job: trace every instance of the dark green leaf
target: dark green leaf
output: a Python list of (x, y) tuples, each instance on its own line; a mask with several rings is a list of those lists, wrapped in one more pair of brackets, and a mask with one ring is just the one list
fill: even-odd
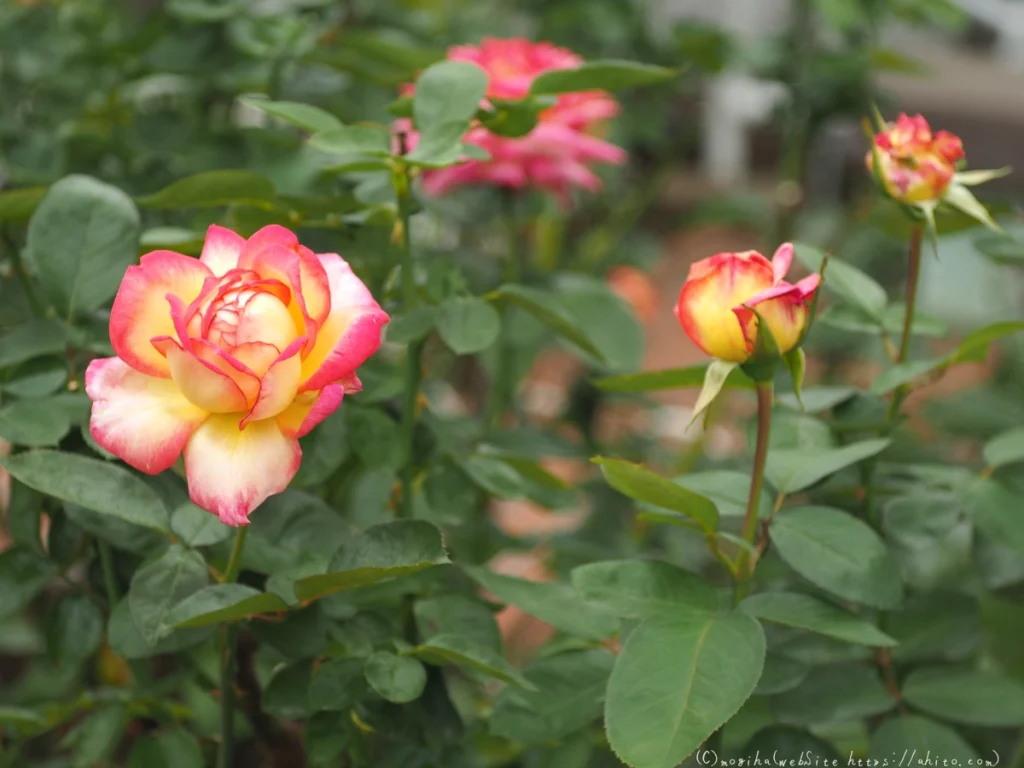
[[(884, 290), (876, 281), (858, 269), (830, 255), (823, 285), (825, 290), (838, 296), (848, 303), (857, 307), (880, 323), (884, 320), (884, 314), (888, 299)], [(814, 247), (800, 243), (794, 243), (794, 251), (797, 259), (813, 272), (820, 272), (825, 255)]]
[(434, 597), (417, 600), (414, 607), (417, 628), (421, 637), (427, 639), (437, 635), (455, 635), (472, 639), (499, 652), (503, 646), (500, 632), (492, 610), (481, 601), (456, 594), (443, 594)]
[(738, 613), (711, 615), (694, 613), (662, 616), (646, 620), (631, 632), (616, 662), (608, 685), (605, 713), (606, 730), (611, 747), (618, 757), (634, 768), (675, 768), (720, 726), (732, 717), (753, 691), (762, 672), (766, 645), (760, 625), (751, 617)]
[[(698, 388), (703, 386), (709, 364), (706, 363), (683, 368), (623, 375), (596, 379), (594, 383), (600, 390), (617, 393), (639, 393), (680, 388)], [(723, 384), (724, 388), (754, 389), (755, 384), (740, 368), (733, 368)]]
[(76, 664), (87, 659), (98, 649), (103, 638), (105, 619), (97, 604), (87, 595), (65, 594), (59, 599), (52, 609), (48, 617), (47, 638), (49, 653), (58, 664)]
[(38, 450), (0, 459), (0, 464), (13, 476), (30, 487), (49, 495), (128, 522), (162, 532), (170, 531), (167, 511), (153, 490), (127, 470), (104, 461), (56, 451)]
[(892, 440), (886, 438), (866, 440), (831, 449), (787, 449), (770, 451), (766, 462), (766, 477), (779, 492), (790, 494), (807, 488), (846, 467), (878, 454), (888, 447)]
[(68, 326), (56, 320), (33, 320), (17, 326), (0, 339), (0, 369), (7, 368), (43, 355), (58, 353), (62, 353), (69, 341)]
[(846, 722), (881, 714), (894, 708), (897, 702), (888, 692), (875, 669), (862, 666), (825, 666), (814, 668), (799, 686), (779, 695), (772, 700), (772, 712), (781, 722), (797, 725), (809, 725)]
[(1024, 724), (1024, 684), (994, 672), (985, 672), (969, 669), (945, 667), (915, 669), (903, 682), (902, 693), (908, 704), (929, 714), (950, 721), (972, 725), (999, 727), (1016, 727)]
[(367, 681), (374, 690), (388, 701), (401, 704), (413, 701), (423, 693), (427, 680), (426, 671), (420, 661), (407, 656), (400, 656), (384, 651), (380, 651), (373, 654), (366, 662), (364, 672)]
[(170, 520), (170, 526), (172, 531), (182, 542), (191, 547), (198, 547), (211, 546), (227, 539), (233, 534), (234, 529), (221, 522), (217, 516), (190, 503), (186, 503), (174, 511)]
[(490, 347), (498, 338), (501, 328), (501, 318), (489, 303), (474, 297), (454, 297), (447, 300), (439, 306), (436, 321), (437, 331), (447, 346), (458, 355), (474, 354)]
[(0, 221), (22, 221), (30, 218), (47, 193), (47, 187), (28, 187), (21, 189), (0, 192)]
[(495, 573), (483, 568), (474, 568), (463, 569), (481, 586), (499, 600), (517, 607), (568, 634), (598, 641), (606, 639), (617, 631), (618, 623), (614, 616), (583, 603), (572, 587), (567, 584), (555, 582), (536, 582)]
[(801, 684), (808, 674), (811, 668), (802, 662), (779, 655), (768, 653), (765, 659), (764, 669), (754, 694), (766, 696), (773, 695), (791, 690)]
[(432, 306), (414, 308), (406, 313), (392, 316), (391, 320), (386, 329), (386, 336), (388, 341), (400, 344), (407, 344), (424, 338), (434, 329), (437, 316), (437, 309)]
[(812, 765), (821, 765), (832, 764), (824, 761), (840, 760), (840, 756), (832, 745), (807, 731), (789, 726), (772, 725), (758, 730), (744, 748), (744, 754), (756, 754), (776, 756), (781, 760), (790, 755), (799, 756), (798, 760), (810, 760)]
[(418, 658), (432, 665), (441, 666), (451, 664), (481, 673), (526, 689), (532, 689), (532, 684), (517, 670), (509, 664), (500, 652), (471, 638), (454, 635), (436, 635), (418, 646), (411, 652)]
[(95, 710), (68, 732), (61, 742), (61, 746), (72, 751), (71, 768), (92, 768), (109, 757), (119, 743), (128, 720), (128, 713), (121, 704), (106, 704)]
[(895, 755), (903, 755), (909, 752), (926, 756), (933, 755), (939, 756), (950, 764), (971, 765), (978, 759), (977, 753), (955, 730), (919, 715), (902, 715), (888, 720), (871, 735), (870, 750), (871, 756), (877, 759), (891, 759)]
[(147, 642), (133, 620), (129, 603), (129, 599), (125, 598), (117, 603), (110, 615), (107, 626), (107, 637), (112, 651), (125, 659), (144, 659), (159, 655), (173, 653), (199, 644), (207, 640), (214, 631), (213, 627), (177, 630), (154, 643)]
[(389, 415), (382, 410), (371, 408), (347, 408), (345, 412), (347, 430), (353, 450), (368, 467), (396, 470), (402, 462), (402, 447), (399, 426)]
[(1020, 553), (1024, 553), (1024, 517), (1021, 513), (1020, 495), (992, 478), (979, 478), (966, 487), (960, 495), (964, 508), (976, 525), (993, 539), (1007, 545)]
[(537, 689), (532, 691), (508, 687), (499, 694), (490, 717), (490, 732), (496, 736), (525, 743), (536, 743), (563, 738), (584, 727), (601, 716), (606, 686), (616, 657), (602, 649), (570, 652), (541, 659), (524, 669), (524, 675)]
[(204, 768), (203, 756), (196, 739), (183, 729), (179, 728), (145, 736), (136, 741), (128, 758), (126, 768)]
[[(317, 684), (313, 672), (313, 659), (299, 659), (277, 669), (263, 691), (262, 704), (265, 711), (278, 717), (289, 719), (298, 719), (307, 717), (313, 711), (319, 709), (313, 702), (325, 698), (321, 686)], [(323, 674), (326, 681), (331, 675), (338, 661), (329, 661), (320, 667), (316, 676)], [(341, 691), (331, 690), (331, 697), (334, 701), (345, 704), (340, 695)], [(353, 666), (358, 670), (360, 665), (356, 662)]]
[(17, 612), (40, 592), (57, 573), (57, 564), (37, 554), (21, 548), (10, 548), (0, 554), (0, 618), (8, 617)]
[(178, 604), (207, 585), (209, 578), (208, 567), (200, 554), (177, 545), (171, 545), (161, 556), (145, 563), (134, 574), (128, 596), (132, 619), (143, 637), (151, 644), (170, 634), (173, 628), (170, 618), (171, 611)]
[(664, 562), (635, 560), (623, 560), (592, 563), (579, 566), (572, 571), (572, 584), (587, 602), (596, 604), (607, 612), (617, 616), (629, 618), (644, 618), (686, 610), (713, 612), (720, 606), (716, 591), (695, 575)]
[(555, 294), (519, 285), (503, 285), (490, 296), (496, 299), (506, 301), (522, 309), (556, 333), (576, 345), (589, 354), (600, 360), (601, 356), (600, 351), (575, 324), (565, 310), (561, 307)]
[(559, 69), (546, 72), (534, 79), (530, 91), (532, 95), (555, 94), (592, 90), (614, 90), (666, 82), (675, 78), (680, 74), (679, 70), (635, 62), (619, 60), (593, 60), (571, 69)]
[(415, 572), (433, 566), (449, 562), (439, 530), (427, 522), (414, 520), (400, 520), (371, 527), (345, 542), (331, 560), (329, 572), (299, 580), (295, 584), (295, 594), (301, 600), (310, 600), (338, 590), (362, 587), (386, 579)]
[(49, 400), (19, 400), (0, 409), (0, 437), (15, 445), (31, 447), (56, 446), (71, 428), (71, 422), (66, 412), (54, 406)]
[(467, 475), (480, 487), (489, 493), (500, 498), (519, 498), (523, 496), (525, 491), (523, 479), (513, 466), (505, 461), (494, 457), (483, 455), (474, 455), (461, 462), (460, 465)]
[(867, 621), (808, 595), (784, 592), (766, 592), (746, 598), (737, 609), (763, 620), (801, 628), (849, 642), (875, 646), (892, 646), (898, 644), (895, 640)]
[(1024, 461), (1024, 427), (1018, 427), (998, 434), (986, 443), (983, 450), (983, 456), (988, 466), (995, 468), (1009, 464)]
[(878, 535), (867, 525), (846, 512), (826, 507), (807, 506), (785, 511), (777, 516), (770, 529), (771, 540), (780, 555), (796, 572), (816, 585), (848, 600), (881, 608), (893, 608), (902, 601), (903, 591), (897, 564)]
[(275, 194), (274, 185), (263, 175), (249, 171), (239, 170), (216, 170), (204, 172), (179, 180), (152, 195), (139, 200), (139, 205), (147, 208), (169, 209), (219, 207), (234, 204), (243, 204), (261, 207), (273, 202)]
[(88, 312), (101, 306), (115, 294), (127, 267), (136, 262), (141, 227), (139, 214), (130, 198), (118, 189), (87, 176), (71, 175), (53, 185), (33, 215), (29, 225), (28, 242), (31, 259), (42, 285), (61, 317)]
[(225, 583), (208, 586), (193, 593), (172, 607), (165, 619), (165, 623), (175, 628), (197, 627), (248, 618), (256, 614), (286, 611), (289, 607), (280, 597), (272, 593), (259, 591), (241, 584)]

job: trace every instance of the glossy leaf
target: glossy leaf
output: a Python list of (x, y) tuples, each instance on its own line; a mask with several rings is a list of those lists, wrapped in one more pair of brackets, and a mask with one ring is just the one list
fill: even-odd
[(872, 623), (808, 595), (786, 592), (766, 592), (746, 598), (737, 609), (763, 620), (820, 633), (847, 642), (883, 647), (896, 645), (897, 641), (880, 630)]
[(695, 575), (665, 562), (634, 560), (624, 560), (593, 563), (579, 566), (572, 571), (572, 584), (585, 600), (616, 616), (631, 618), (644, 618), (685, 610), (713, 612), (719, 608), (719, 599), (716, 591)]
[(714, 530), (718, 522), (718, 511), (712, 501), (654, 473), (642, 465), (616, 459), (597, 458), (592, 460), (599, 465), (605, 478), (612, 487), (632, 499), (679, 512), (691, 518), (706, 530)]

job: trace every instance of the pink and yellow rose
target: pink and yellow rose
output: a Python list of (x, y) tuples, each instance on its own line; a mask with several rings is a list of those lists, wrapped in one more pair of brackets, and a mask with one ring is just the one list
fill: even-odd
[(889, 195), (897, 201), (911, 204), (940, 200), (956, 175), (956, 165), (965, 155), (960, 138), (946, 131), (933, 132), (924, 116), (900, 114), (895, 124), (889, 124), (874, 137), (875, 151), (867, 153), (866, 161), (869, 169), (874, 172), (875, 156), (879, 159), (880, 167), (877, 174)]
[[(564, 201), (575, 187), (593, 191), (600, 188), (602, 182), (590, 167), (596, 163), (621, 164), (627, 159), (624, 150), (596, 136), (603, 122), (619, 113), (619, 104), (602, 90), (560, 94), (555, 104), (540, 113), (538, 124), (525, 136), (515, 138), (498, 136), (479, 124), (471, 128), (463, 140), (489, 152), (490, 160), (468, 160), (456, 166), (424, 172), (423, 179), (426, 191), (439, 196), (459, 186), (483, 184), (515, 189), (531, 187), (555, 194)], [(455, 46), (448, 51), (448, 60), (474, 63), (488, 74), (487, 99), (518, 100), (526, 97), (535, 78), (546, 71), (578, 67), (584, 60), (570, 51), (544, 42), (535, 43), (524, 39), (485, 38), (479, 46)], [(415, 146), (416, 136), (410, 136), (410, 150)]]
[(97, 443), (143, 473), (156, 474), (171, 467), (182, 453), (192, 502), (235, 526), (247, 524), (249, 514), (268, 497), (285, 489), (300, 465), (301, 451), (298, 440), (338, 407), (345, 394), (360, 391), (356, 369), (379, 348), (382, 328), (390, 319), (338, 254), (317, 254), (300, 244), (295, 234), (279, 226), (266, 226), (247, 240), (226, 228), (211, 225), (199, 260), (171, 251), (152, 251), (126, 272), (110, 312), (110, 338), (117, 357), (93, 360), (86, 373), (86, 391), (93, 402), (90, 430)]
[(687, 335), (706, 353), (721, 360), (739, 363), (746, 362), (754, 352), (758, 323), (754, 307), (767, 324), (783, 354), (788, 352), (799, 342), (808, 321), (809, 307), (820, 282), (820, 276), (814, 273), (792, 285), (784, 280), (793, 260), (793, 245), (788, 243), (779, 246), (771, 261), (758, 252), (720, 253), (692, 264), (675, 308), (675, 314)]

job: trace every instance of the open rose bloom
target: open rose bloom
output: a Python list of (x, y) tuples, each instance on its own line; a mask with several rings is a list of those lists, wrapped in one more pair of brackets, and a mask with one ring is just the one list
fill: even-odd
[[(540, 113), (538, 125), (525, 136), (514, 138), (495, 135), (482, 126), (473, 126), (464, 138), (465, 142), (479, 146), (490, 154), (490, 160), (468, 160), (456, 166), (425, 172), (423, 178), (428, 193), (439, 195), (459, 186), (481, 184), (517, 189), (531, 187), (555, 194), (564, 201), (573, 187), (596, 191), (602, 184), (590, 166), (597, 163), (622, 164), (627, 158), (623, 150), (593, 135), (603, 121), (617, 115), (619, 104), (602, 90), (558, 95), (556, 104)], [(579, 67), (584, 59), (567, 50), (544, 42), (534, 43), (524, 39), (503, 39), (485, 38), (479, 46), (455, 46), (448, 51), (448, 60), (475, 63), (488, 74), (487, 99), (518, 100), (526, 97), (535, 78), (546, 71)]]
[(93, 402), (90, 430), (97, 443), (139, 470), (153, 475), (171, 467), (182, 453), (192, 502), (236, 526), (248, 523), (248, 515), (270, 495), (284, 490), (300, 466), (301, 452), (298, 440), (338, 407), (344, 395), (361, 389), (355, 370), (379, 348), (381, 330), (389, 319), (345, 261), (337, 254), (315, 254), (286, 229), (269, 225), (247, 240), (217, 225), (210, 226), (200, 260), (170, 251), (150, 252), (126, 272), (111, 311), (110, 338), (117, 357), (93, 360), (86, 373), (86, 391)]
[(783, 354), (793, 349), (801, 339), (808, 320), (809, 308), (820, 281), (819, 274), (813, 274), (792, 285), (784, 280), (793, 260), (793, 246), (787, 243), (779, 247), (771, 261), (758, 252), (720, 253), (692, 264), (686, 281), (681, 290), (675, 313), (685, 332), (707, 354), (724, 361), (742, 363), (748, 360), (754, 351), (757, 334), (758, 319), (752, 308), (765, 320)]

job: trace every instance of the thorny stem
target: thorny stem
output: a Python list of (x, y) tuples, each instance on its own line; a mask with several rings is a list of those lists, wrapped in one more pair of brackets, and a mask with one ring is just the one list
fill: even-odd
[[(397, 513), (401, 517), (412, 517), (414, 471), (413, 464), (413, 448), (421, 375), (421, 363), (423, 344), (421, 340), (409, 344), (407, 349), (401, 435), (403, 450), (403, 467), (401, 473), (401, 498)], [(410, 225), (412, 212), (411, 183), (408, 166), (403, 163), (394, 175), (403, 243), (401, 253), (401, 287), (403, 311), (409, 312), (416, 306), (417, 300)], [(404, 156), (407, 150), (405, 133), (399, 135), (400, 154)]]
[[(754, 463), (746, 511), (741, 533), (742, 539), (754, 546), (757, 531), (759, 504), (761, 498), (771, 425), (771, 415), (774, 398), (772, 381), (757, 383), (758, 414), (757, 419), (757, 433), (754, 457)], [(737, 578), (734, 590), (734, 603), (738, 604), (748, 593), (755, 564), (750, 553), (746, 548), (739, 552), (737, 563)]]
[[(223, 644), (221, 660), (221, 675), (220, 679), (221, 697), (220, 725), (221, 737), (217, 760), (217, 768), (231, 768), (233, 758), (234, 698), (236, 666), (237, 627), (228, 623), (223, 629)], [(223, 575), (222, 583), (233, 583), (237, 578), (241, 568), (242, 557), (248, 532), (248, 526), (242, 526), (237, 530), (229, 560)]]

